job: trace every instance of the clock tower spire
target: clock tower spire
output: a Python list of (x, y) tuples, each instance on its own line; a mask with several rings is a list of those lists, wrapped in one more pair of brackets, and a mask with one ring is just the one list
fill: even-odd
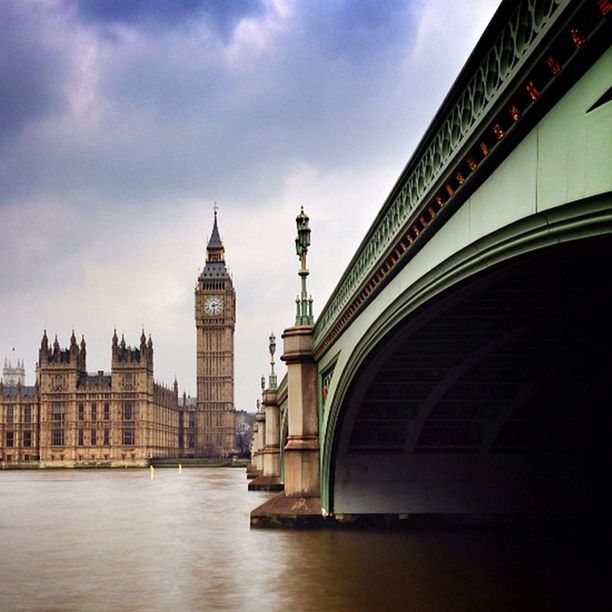
[(212, 262), (219, 261), (224, 263), (225, 257), (225, 253), (222, 241), (219, 234), (217, 218), (217, 207), (215, 204), (214, 211), (214, 220), (213, 227), (207, 247), (206, 262)]
[(196, 428), (193, 438), (194, 447), (185, 451), (196, 456), (224, 457), (231, 455), (235, 447), (234, 366), (235, 292), (225, 261), (225, 251), (218, 228), (217, 209), (215, 204), (213, 228), (206, 249), (206, 260), (204, 268), (197, 280), (195, 295), (197, 397)]

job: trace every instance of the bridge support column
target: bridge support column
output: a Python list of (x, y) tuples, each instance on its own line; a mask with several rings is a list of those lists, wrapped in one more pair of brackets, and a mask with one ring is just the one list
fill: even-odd
[[(250, 458), (246, 468), (246, 473), (247, 479), (251, 480), (255, 478), (257, 474), (255, 463), (255, 453), (256, 453), (254, 440), (252, 441), (250, 451)], [(253, 427), (253, 431), (252, 435), (254, 436), (256, 435), (255, 428), (255, 424)]]
[(256, 421), (258, 428), (256, 440), (257, 444), (256, 447), (257, 449), (256, 460), (255, 462), (257, 471), (261, 474), (263, 471), (263, 451), (265, 444), (265, 414), (262, 409), (256, 413)]
[(284, 450), (284, 492), (272, 498), (251, 513), (251, 526), (272, 527), (306, 527), (319, 526), (323, 521), (320, 502), (320, 455), (318, 431), (318, 412), (316, 367), (313, 354), (313, 326), (297, 326), (288, 329), (283, 333), (284, 345), (284, 353), (281, 359), (287, 363), (288, 397), (288, 440)]
[(253, 426), (252, 433), (250, 449), (251, 452), (250, 457), (250, 461), (247, 467), (247, 479), (253, 479), (259, 475), (259, 473), (257, 470), (257, 440), (258, 426), (256, 421)]
[[(253, 428), (253, 451), (252, 456), (251, 469), (247, 471), (247, 477), (251, 479), (258, 477), (263, 473), (263, 450), (265, 443), (265, 413), (261, 410), (257, 410), (255, 417), (255, 424)], [(251, 486), (249, 483), (249, 490), (251, 490)]]
[(290, 497), (318, 498), (320, 494), (319, 451), (316, 370), (313, 355), (312, 326), (301, 326), (287, 329), (283, 335), (285, 351), (281, 359), (287, 363), (288, 391), (288, 439), (285, 449), (285, 496)]
[(262, 459), (262, 473), (249, 484), (248, 490), (258, 490), (279, 491), (283, 490), (283, 486), (280, 481), (280, 433), (279, 410), (277, 399), (277, 393), (276, 389), (266, 389), (263, 394), (263, 403), (265, 415), (265, 433), (264, 438), (265, 444), (260, 455)]

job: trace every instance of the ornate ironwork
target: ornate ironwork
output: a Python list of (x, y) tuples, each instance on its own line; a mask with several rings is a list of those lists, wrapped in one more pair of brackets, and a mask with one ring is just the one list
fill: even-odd
[[(315, 345), (318, 354), (326, 347), (371, 296), (394, 265), (429, 225), (422, 212), (429, 210), (432, 219), (464, 186), (470, 174), (476, 171), (483, 160), (512, 127), (509, 117), (516, 123), (524, 116), (527, 104), (533, 104), (542, 93), (533, 80), (523, 81), (523, 92), (527, 92), (532, 101), (523, 104), (510, 98), (521, 74), (529, 74), (528, 61), (534, 62), (534, 52), (570, 5), (585, 5), (567, 0), (523, 0), (500, 28), (500, 33), (489, 47), (477, 48), (441, 110), (416, 151), (358, 250), (317, 321), (315, 329)], [(504, 127), (492, 120), (501, 102), (506, 119)], [(500, 129), (492, 129), (495, 123)], [(473, 141), (480, 134), (480, 140)]]

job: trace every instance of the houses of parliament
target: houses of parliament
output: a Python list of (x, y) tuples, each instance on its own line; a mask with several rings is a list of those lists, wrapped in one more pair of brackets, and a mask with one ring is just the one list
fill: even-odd
[(215, 210), (212, 232), (206, 250), (206, 262), (195, 286), (195, 308), (197, 397), (193, 399), (179, 393), (177, 381), (170, 385), (162, 385), (154, 379), (154, 351), (152, 339), (142, 332), (138, 344), (131, 346), (114, 331), (111, 341), (111, 371), (87, 372), (87, 344), (84, 337), (78, 341), (73, 331), (66, 348), (62, 348), (56, 336), (51, 343), (45, 330), (41, 340), (34, 385), (25, 385), (25, 368), (22, 360), (5, 360), (0, 388), (0, 462), (2, 466), (67, 467), (147, 465), (153, 458), (230, 457), (235, 451), (234, 357), (235, 291), (225, 263), (225, 251), (220, 237)]

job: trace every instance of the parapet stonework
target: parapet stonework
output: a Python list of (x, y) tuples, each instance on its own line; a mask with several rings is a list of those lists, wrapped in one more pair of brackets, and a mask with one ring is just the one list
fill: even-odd
[(142, 334), (139, 346), (132, 348), (114, 334), (112, 340), (112, 372), (88, 373), (86, 369), (86, 344), (84, 338), (78, 343), (73, 332), (68, 349), (61, 349), (57, 337), (51, 345), (45, 332), (42, 338), (36, 370), (36, 384), (32, 386), (0, 384), (0, 467), (79, 467), (145, 466), (154, 458), (170, 458), (183, 456), (184, 439), (189, 433), (184, 429), (183, 408), (179, 406), (177, 382), (170, 388), (155, 382), (153, 374), (153, 343)]

